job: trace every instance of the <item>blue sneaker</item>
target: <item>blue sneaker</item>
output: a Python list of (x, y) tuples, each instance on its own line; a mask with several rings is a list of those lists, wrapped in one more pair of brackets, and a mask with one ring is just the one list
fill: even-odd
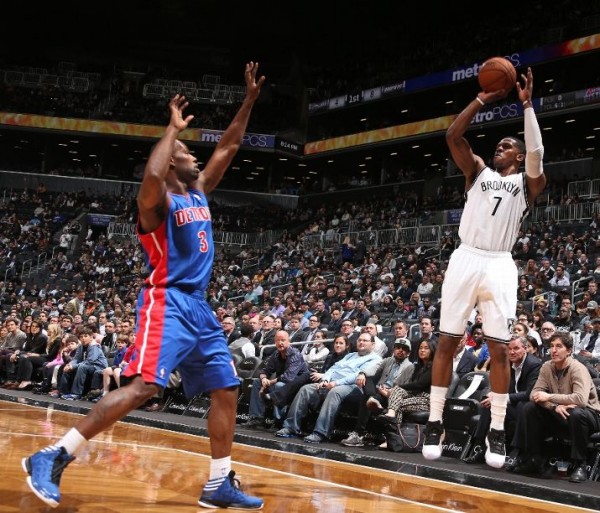
[(57, 507), (60, 501), (60, 493), (59, 486), (62, 473), (68, 464), (76, 458), (67, 453), (64, 447), (50, 446), (26, 458), (23, 458), (22, 465), (24, 471), (28, 473), (27, 482), (29, 486), (36, 496), (53, 508)]
[(198, 501), (198, 505), (207, 508), (215, 509), (220, 508), (228, 508), (242, 510), (259, 510), (263, 508), (263, 500), (261, 499), (244, 494), (240, 489), (238, 480), (234, 478), (235, 472), (231, 471), (228, 476), (218, 488), (212, 492), (203, 491), (202, 495)]

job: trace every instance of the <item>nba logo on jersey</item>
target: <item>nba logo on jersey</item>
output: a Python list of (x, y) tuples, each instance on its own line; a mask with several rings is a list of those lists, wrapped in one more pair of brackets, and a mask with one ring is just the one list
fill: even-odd
[(164, 368), (161, 368), (159, 373), (161, 378), (164, 378), (166, 372)]

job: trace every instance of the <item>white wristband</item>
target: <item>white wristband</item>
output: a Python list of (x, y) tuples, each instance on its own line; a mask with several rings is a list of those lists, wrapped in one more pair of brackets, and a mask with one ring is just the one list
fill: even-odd
[(485, 104), (477, 95), (475, 99), (476, 100), (480, 103), (481, 106), (485, 106)]

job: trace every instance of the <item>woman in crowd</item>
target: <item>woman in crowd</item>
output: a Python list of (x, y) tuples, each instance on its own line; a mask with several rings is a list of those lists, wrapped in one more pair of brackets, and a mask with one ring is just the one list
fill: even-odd
[(60, 346), (60, 339), (55, 337), (52, 339), (42, 332), (42, 323), (36, 320), (31, 323), (30, 328), (31, 332), (23, 352), (22, 352), (18, 361), (16, 378), (19, 385), (12, 387), (18, 390), (31, 390), (33, 387), (33, 377), (35, 372), (57, 356)]
[(320, 330), (313, 335), (312, 344), (305, 344), (301, 352), (304, 359), (310, 368), (311, 367), (324, 361), (329, 353), (329, 349), (325, 346), (323, 341), (327, 338), (325, 332)]
[(48, 393), (57, 398), (59, 394), (56, 388), (62, 374), (62, 368), (73, 359), (79, 345), (79, 341), (76, 335), (66, 334), (60, 333), (61, 343), (59, 353), (55, 359), (48, 362), (42, 369), (43, 379), (39, 393)]
[(3, 345), (8, 334), (8, 330), (5, 325), (1, 325), (3, 326), (0, 326), (0, 347)]
[(422, 306), (420, 293), (416, 292), (413, 292), (410, 297), (408, 304), (408, 314), (407, 319), (418, 319), (418, 310), (420, 306)]
[[(5, 383), (4, 388), (10, 389), (23, 389), (28, 390), (32, 388), (31, 383), (31, 368), (28, 361), (27, 365), (22, 361), (29, 358), (38, 357), (46, 351), (47, 337), (42, 331), (42, 324), (38, 321), (32, 321), (27, 324), (27, 337), (22, 349), (18, 349), (11, 355), (10, 360), (15, 366), (15, 370), (16, 376), (15, 381), (9, 381)], [(25, 377), (25, 382), (22, 388), (20, 385)], [(18, 374), (20, 366), (22, 370), (22, 375)]]
[(542, 325), (545, 321), (545, 317), (542, 311), (538, 309), (537, 309), (533, 311), (532, 316), (533, 327), (539, 334), (541, 331), (541, 327)]
[(535, 356), (540, 359), (542, 359), (539, 348), (540, 348), (539, 343), (536, 338), (530, 335), (524, 337), (525, 342), (524, 346), (527, 352)]
[(528, 283), (533, 283), (535, 279), (538, 272), (538, 267), (534, 259), (528, 259), (526, 265), (523, 270), (522, 275), (527, 279)]
[(522, 275), (519, 279), (519, 285), (517, 291), (517, 301), (526, 301), (531, 300), (534, 295), (534, 291), (533, 287), (529, 282), (526, 275)]
[(396, 309), (396, 305), (394, 304), (392, 296), (388, 294), (386, 294), (380, 304), (378, 308), (379, 313), (386, 313), (393, 314)]
[(528, 335), (530, 329), (528, 325), (522, 322), (518, 322), (513, 325), (513, 333), (512, 338), (524, 337)]

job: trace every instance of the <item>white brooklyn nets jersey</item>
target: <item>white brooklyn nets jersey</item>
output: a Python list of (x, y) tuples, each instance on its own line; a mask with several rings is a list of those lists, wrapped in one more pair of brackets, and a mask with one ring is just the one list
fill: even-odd
[(525, 174), (521, 173), (509, 175), (504, 177), (486, 166), (475, 178), (470, 188), (465, 194), (466, 200), (460, 223), (459, 234), (461, 242), (475, 248), (489, 251), (510, 252), (516, 240), (522, 222), (528, 210)]

